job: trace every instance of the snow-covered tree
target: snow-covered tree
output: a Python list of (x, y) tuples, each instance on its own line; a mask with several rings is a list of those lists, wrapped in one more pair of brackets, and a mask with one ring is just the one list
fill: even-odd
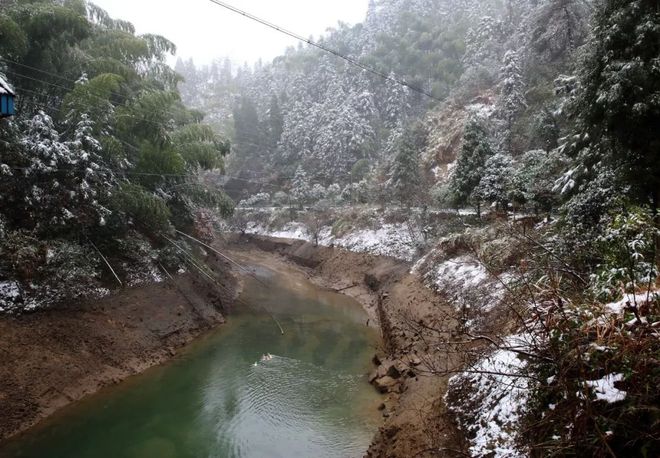
[(520, 64), (520, 58), (516, 51), (510, 50), (505, 53), (501, 70), (501, 81), (499, 89), (500, 91), (497, 107), (497, 111), (498, 117), (504, 122), (504, 129), (500, 134), (502, 146), (507, 152), (511, 153), (511, 143), (514, 124), (520, 112), (526, 107), (525, 96), (525, 85)]
[(37, 230), (43, 233), (54, 233), (65, 231), (70, 234), (88, 227), (104, 225), (109, 212), (100, 202), (108, 199), (113, 185), (112, 173), (103, 166), (99, 154), (101, 148), (99, 143), (92, 135), (93, 125), (85, 115), (77, 125), (71, 141), (61, 141), (51, 117), (41, 112), (26, 123), (26, 135), (21, 141), (21, 155), (14, 157), (11, 166), (23, 168), (19, 170), (6, 169), (12, 173), (2, 179), (5, 190), (0, 198), (4, 201), (5, 215), (11, 219), (14, 226)]
[(398, 152), (390, 168), (389, 175), (388, 186), (399, 202), (406, 205), (411, 205), (419, 199), (419, 192), (421, 188), (420, 177), (421, 177), (419, 155), (420, 154), (419, 143), (416, 139), (416, 132), (408, 132), (401, 137), (398, 146)]
[(559, 203), (559, 194), (555, 188), (556, 181), (560, 176), (565, 166), (566, 160), (557, 150), (546, 151), (542, 150), (532, 150), (524, 154), (520, 159), (512, 178), (512, 188), (511, 199), (517, 203), (531, 205), (536, 213), (543, 211), (549, 215)]
[(463, 144), (450, 180), (450, 189), (454, 202), (458, 205), (464, 205), (470, 202), (474, 203), (478, 212), (480, 212), (481, 202), (478, 195), (474, 195), (474, 190), (479, 184), (485, 172), (485, 164), (489, 157), (493, 155), (487, 136), (482, 126), (476, 120), (471, 120), (467, 125), (463, 137)]
[(311, 201), (315, 203), (326, 198), (327, 192), (325, 187), (319, 183), (315, 183), (311, 188), (309, 196)]
[(498, 209), (506, 211), (510, 199), (511, 183), (513, 172), (513, 161), (508, 155), (500, 154), (495, 154), (486, 161), (484, 167), (484, 172), (478, 185), (473, 192), (474, 196), (478, 199), (487, 203), (495, 203)]
[(595, 18), (597, 26), (589, 46), (589, 53), (581, 78), (582, 91), (578, 101), (580, 138), (569, 150), (576, 155), (582, 169), (586, 172), (580, 179), (591, 179), (604, 162), (621, 174), (623, 181), (630, 186), (635, 198), (650, 205), (655, 209), (660, 208), (660, 115), (660, 66), (657, 59), (660, 54), (660, 15), (657, 2), (642, 0), (604, 0), (598, 7)]
[(292, 182), (291, 195), (300, 207), (309, 202), (311, 191), (311, 186), (307, 174), (302, 166), (298, 166), (297, 170)]

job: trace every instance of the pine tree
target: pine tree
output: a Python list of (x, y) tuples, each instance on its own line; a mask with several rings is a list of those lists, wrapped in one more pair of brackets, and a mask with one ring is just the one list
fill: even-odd
[(636, 198), (651, 205), (656, 212), (660, 205), (660, 110), (660, 67), (657, 60), (660, 55), (660, 12), (657, 1), (647, 0), (605, 0), (598, 9), (595, 17), (597, 26), (590, 44), (589, 55), (582, 74), (582, 92), (578, 100), (579, 124), (581, 128), (580, 140), (571, 149), (578, 158), (580, 169), (586, 172), (582, 178), (589, 181), (598, 170), (600, 161), (617, 171), (625, 183), (630, 186)]
[(307, 203), (309, 202), (311, 191), (311, 187), (308, 178), (307, 174), (301, 165), (297, 167), (296, 173), (292, 182), (291, 194), (292, 196), (301, 208)]
[(495, 154), (486, 161), (484, 167), (484, 173), (478, 185), (473, 192), (473, 195), (479, 200), (489, 203), (495, 203), (498, 209), (505, 211), (507, 210), (510, 198), (513, 170), (513, 162), (509, 156), (502, 154)]
[(498, 102), (498, 116), (503, 120), (505, 129), (501, 133), (503, 148), (510, 153), (512, 144), (513, 128), (518, 115), (526, 106), (524, 90), (525, 84), (522, 75), (519, 56), (517, 52), (510, 50), (505, 53), (501, 73), (500, 94)]
[(388, 186), (392, 191), (393, 195), (403, 204), (409, 206), (413, 205), (419, 197), (420, 181), (419, 147), (415, 137), (417, 132), (406, 132), (400, 139), (397, 147), (398, 151), (391, 167), (389, 175)]
[(474, 195), (474, 190), (479, 184), (484, 174), (485, 170), (484, 166), (489, 157), (493, 154), (485, 132), (479, 123), (472, 119), (466, 126), (463, 138), (463, 144), (450, 180), (450, 191), (456, 205), (464, 205), (470, 202), (474, 203), (477, 209), (478, 214), (480, 214), (481, 201), (478, 195)]
[(269, 130), (270, 142), (274, 149), (279, 142), (282, 136), (284, 125), (283, 117), (278, 99), (276, 95), (272, 95), (268, 114)]

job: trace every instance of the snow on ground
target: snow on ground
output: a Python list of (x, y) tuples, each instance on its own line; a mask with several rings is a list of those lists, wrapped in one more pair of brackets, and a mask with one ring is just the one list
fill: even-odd
[(248, 234), (258, 235), (277, 238), (284, 238), (301, 240), (310, 241), (311, 237), (307, 228), (304, 224), (294, 222), (286, 224), (281, 230), (273, 231), (262, 225), (254, 222), (251, 222), (247, 224), (245, 231)]
[(2, 312), (9, 311), (14, 308), (17, 302), (21, 297), (21, 291), (18, 283), (11, 281), (2, 281), (0, 284), (0, 313)]
[[(483, 265), (477, 259), (470, 255), (463, 255), (440, 263), (434, 266), (424, 274), (424, 278), (430, 286), (451, 296), (457, 304), (464, 302), (460, 300), (469, 296), (474, 303), (469, 305), (481, 307), (485, 311), (489, 311), (502, 300), (506, 291), (505, 285), (509, 284), (514, 278), (510, 275), (505, 274), (497, 278), (490, 274)], [(412, 272), (420, 273), (424, 258), (417, 263)]]
[(593, 381), (587, 381), (586, 384), (593, 389), (597, 400), (602, 400), (611, 403), (619, 402), (625, 399), (628, 392), (618, 389), (613, 385), (617, 382), (621, 382), (624, 378), (623, 374), (609, 374), (601, 379)]
[[(338, 246), (354, 252), (366, 253), (383, 256), (388, 256), (407, 261), (412, 261), (416, 255), (418, 243), (405, 224), (384, 224), (377, 229), (361, 229), (352, 231), (340, 237), (332, 236), (332, 228), (328, 226), (322, 228), (319, 232), (318, 243), (323, 246)], [(313, 241), (313, 236), (305, 224), (297, 222), (288, 223), (280, 230), (270, 230), (264, 226), (257, 223), (252, 222), (247, 224), (246, 233), (271, 237)]]
[(380, 228), (376, 229), (359, 230), (349, 233), (342, 237), (338, 238), (330, 237), (319, 242), (327, 247), (331, 244), (342, 247), (350, 251), (391, 257), (411, 262), (417, 253), (418, 242), (405, 224), (383, 224)]
[(605, 310), (613, 314), (619, 315), (624, 311), (628, 304), (632, 305), (637, 303), (638, 306), (647, 302), (652, 301), (657, 297), (658, 293), (657, 291), (651, 291), (634, 295), (632, 294), (626, 294), (622, 300), (605, 305)]
[(469, 439), (471, 456), (483, 456), (509, 458), (526, 456), (525, 452), (517, 447), (517, 432), (520, 431), (519, 422), (525, 412), (531, 386), (528, 378), (521, 377), (527, 363), (519, 358), (516, 350), (521, 350), (527, 347), (527, 338), (523, 335), (515, 335), (507, 338), (502, 347), (479, 361), (470, 370), (450, 378), (448, 394), (444, 397), (451, 412), (456, 415), (460, 426), (471, 439)]

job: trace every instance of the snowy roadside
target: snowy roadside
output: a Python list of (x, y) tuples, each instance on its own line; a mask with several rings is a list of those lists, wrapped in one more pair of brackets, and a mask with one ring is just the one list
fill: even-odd
[[(413, 262), (418, 252), (419, 241), (412, 235), (407, 225), (403, 224), (383, 224), (377, 229), (361, 229), (352, 231), (340, 237), (332, 236), (332, 227), (328, 226), (322, 227), (318, 233), (318, 244), (322, 246), (338, 246), (357, 253), (367, 253), (379, 256), (386, 256), (409, 262)], [(280, 230), (270, 230), (262, 225), (252, 222), (247, 224), (246, 233), (256, 235), (278, 238), (285, 238), (313, 242), (314, 236), (305, 224), (297, 222), (288, 223)]]

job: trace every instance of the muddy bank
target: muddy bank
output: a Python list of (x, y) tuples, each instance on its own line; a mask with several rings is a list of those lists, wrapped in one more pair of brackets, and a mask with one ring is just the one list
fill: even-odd
[(61, 306), (57, 309), (18, 317), (0, 317), (0, 440), (23, 431), (57, 410), (106, 386), (114, 384), (174, 357), (177, 351), (196, 337), (224, 322), (223, 309), (231, 304), (237, 293), (237, 281), (228, 265), (216, 259), (208, 261), (221, 280), (222, 290), (188, 274), (177, 277), (175, 283), (171, 281), (123, 290), (101, 300)]
[(316, 247), (308, 242), (244, 235), (227, 237), (224, 245), (237, 256), (271, 264), (279, 262), (293, 263), (318, 285), (352, 296), (362, 304), (369, 314), (371, 324), (380, 328), (383, 339), (383, 348), (374, 358), (374, 371), (369, 378), (376, 387), (387, 396), (382, 407), (384, 422), (367, 453), (369, 457), (397, 457), (464, 456), (462, 438), (446, 415), (442, 397), (446, 389), (447, 377), (432, 375), (433, 371), (453, 369), (453, 363), (448, 355), (439, 353), (431, 343), (436, 339), (449, 336), (455, 324), (452, 320), (452, 307), (408, 272), (411, 266), (398, 260), (325, 247)]

